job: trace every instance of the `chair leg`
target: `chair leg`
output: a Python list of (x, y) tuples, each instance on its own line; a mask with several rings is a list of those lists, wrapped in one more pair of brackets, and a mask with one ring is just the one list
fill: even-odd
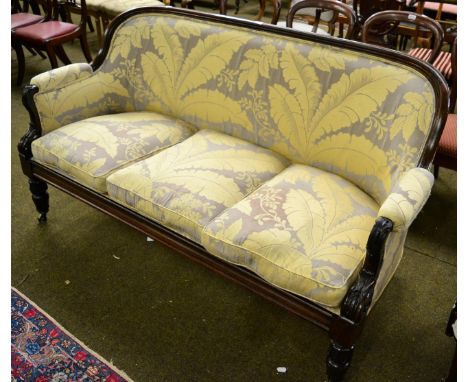
[(358, 324), (344, 317), (339, 316), (334, 318), (331, 325), (329, 333), (330, 339), (330, 345), (326, 361), (328, 381), (331, 382), (341, 382), (343, 379), (350, 365), (355, 345), (359, 337), (363, 327), (363, 320)]
[(66, 54), (66, 53), (62, 45), (57, 45), (56, 47), (55, 45), (55, 50), (56, 54), (60, 60), (61, 60), (64, 65), (68, 65), (72, 63)]
[(87, 41), (86, 34), (82, 34), (80, 37), (80, 42), (83, 53), (88, 63), (92, 61), (92, 57), (90, 53)]
[(46, 52), (51, 64), (51, 66), (53, 69), (58, 68), (58, 64), (57, 59), (54, 48), (50, 45), (47, 45), (46, 50)]
[(27, 50), (34, 56), (38, 55), (37, 54), (35, 50), (29, 47), (26, 47)]
[(18, 69), (17, 86), (21, 85), (23, 81), (25, 70), (25, 59), (23, 50), (22, 45), (18, 43), (13, 43), (13, 47), (16, 53), (18, 62)]
[(47, 221), (47, 214), (49, 210), (49, 195), (47, 191), (47, 183), (34, 177), (29, 179), (29, 183), (30, 191), (32, 195), (32, 199), (35, 205), (36, 209), (40, 215), (38, 219), (41, 224)]
[(99, 47), (103, 46), (102, 45), (103, 39), (102, 34), (103, 36), (102, 30), (102, 26), (101, 17), (99, 16), (98, 15), (95, 19), (96, 27), (96, 31), (97, 39)]
[(351, 360), (354, 350), (354, 346), (344, 346), (338, 343), (333, 340), (331, 341), (327, 358), (327, 374), (329, 382), (340, 382), (343, 380), (345, 373), (350, 366)]
[(34, 56), (38, 55), (43, 59), (47, 58), (46, 57), (42, 52), (41, 50), (28, 47), (25, 48)]
[(35, 52), (43, 59), (47, 58), (46, 57), (42, 52), (41, 50), (37, 49), (35, 49)]
[(87, 24), (90, 31), (90, 32), (94, 32), (94, 27), (90, 16), (88, 14), (87, 19)]
[(264, 16), (266, 5), (266, 0), (259, 0), (259, 11), (256, 17), (255, 16), (255, 20), (261, 20)]

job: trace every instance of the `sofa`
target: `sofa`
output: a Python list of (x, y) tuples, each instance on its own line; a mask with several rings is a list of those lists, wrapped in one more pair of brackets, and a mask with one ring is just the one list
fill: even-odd
[(73, 64), (37, 75), (24, 89), (23, 102), (30, 115), (30, 126), (18, 146), (23, 172), (28, 177), (32, 198), (43, 224), (49, 210), (47, 187), (52, 185), (132, 227), (178, 252), (323, 328), (331, 339), (326, 362), (329, 381), (342, 381), (366, 318), (395, 272), (403, 255), (406, 232), (430, 195), (434, 175), (428, 170), (445, 122), (448, 107), (447, 86), (440, 74), (427, 64), (397, 52), (352, 41), (312, 34), (255, 22), (170, 7), (136, 8), (120, 15), (108, 26), (103, 47), (92, 64)]

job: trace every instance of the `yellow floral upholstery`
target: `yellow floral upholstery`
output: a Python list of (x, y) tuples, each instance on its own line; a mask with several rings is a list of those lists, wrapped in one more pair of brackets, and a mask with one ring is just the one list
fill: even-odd
[(31, 84), (38, 86), (42, 91), (53, 90), (64, 87), (70, 83), (77, 81), (81, 81), (91, 76), (93, 72), (92, 67), (86, 63), (75, 63), (77, 64), (72, 64), (42, 73), (36, 76), (31, 80)]
[(116, 172), (108, 178), (108, 192), (109, 196), (151, 218), (198, 242), (204, 226), (216, 216), (242, 199), (285, 168), (288, 162), (277, 154), (252, 144), (221, 133), (209, 130), (202, 130), (183, 142), (147, 159)]
[[(34, 98), (45, 139), (63, 126), (95, 116), (131, 112), (153, 112), (186, 122), (201, 131), (188, 140), (146, 160), (115, 173), (109, 177), (108, 192), (117, 200), (199, 242), (204, 225), (283, 169), (287, 162), (311, 167), (291, 167), (309, 171), (314, 184), (324, 177), (343, 186), (349, 193), (339, 194), (363, 215), (362, 237), (353, 236), (337, 244), (350, 243), (349, 257), (328, 259), (330, 270), (326, 272), (314, 260), (300, 266), (309, 277), (308, 281), (299, 282), (300, 277), (278, 271), (274, 281), (271, 269), (265, 270), (264, 261), (256, 257), (253, 264), (268, 281), (330, 306), (338, 304), (362, 260), (364, 238), (370, 231), (369, 222), (396, 187), (402, 174), (418, 165), (433, 122), (435, 99), (433, 86), (426, 77), (412, 68), (381, 57), (265, 31), (253, 31), (247, 28), (154, 11), (130, 17), (115, 28), (107, 56), (100, 67), (90, 75), (88, 66), (72, 67), (73, 75), (65, 79), (60, 71), (43, 74), (31, 80), (40, 88)], [(387, 243), (382, 271), (376, 290), (376, 297), (380, 294), (401, 259), (407, 228), (413, 217), (405, 213), (391, 216), (397, 220), (397, 230), (391, 233)], [(326, 205), (321, 192), (309, 188), (310, 199)], [(218, 235), (211, 223), (209, 246), (218, 248), (221, 244), (213, 244)], [(208, 143), (214, 136), (212, 131), (219, 131), (220, 145)], [(235, 158), (221, 159), (226, 152), (240, 152)], [(265, 163), (255, 161), (256, 155), (269, 157)], [(229, 139), (244, 141), (233, 149)], [(233, 250), (234, 259), (248, 258)], [(285, 229), (277, 238), (290, 235), (292, 231)], [(389, 205), (392, 197), (380, 212), (389, 211)], [(245, 242), (252, 242), (247, 229)], [(312, 253), (304, 251), (304, 261)], [(243, 179), (246, 169), (253, 172)], [(248, 206), (249, 198), (239, 206)], [(345, 268), (337, 269), (342, 260)], [(247, 187), (244, 181), (256, 186)], [(291, 181), (296, 193), (297, 184)]]
[(114, 171), (135, 161), (146, 157), (183, 140), (190, 136), (193, 132), (192, 128), (186, 123), (154, 113), (145, 112), (120, 114), (100, 116), (73, 123), (56, 130), (34, 141), (32, 147), (34, 157), (37, 161), (55, 169), (60, 172), (75, 179), (100, 192), (106, 192), (106, 177)]
[(307, 164), (339, 175), (351, 181), (381, 203), (385, 199), (402, 172), (416, 166), (432, 120), (434, 100), (432, 87), (426, 78), (410, 68), (387, 61), (383, 58), (265, 32), (253, 32), (243, 28), (166, 14), (146, 14), (133, 17), (120, 25), (113, 36), (109, 55), (98, 71), (91, 77), (52, 91), (40, 91), (35, 98), (44, 131), (49, 131), (68, 123), (95, 115), (137, 110), (153, 111), (184, 120), (199, 128), (215, 129), (274, 150), (293, 162)]
[(358, 272), (364, 258), (366, 243), (378, 211), (378, 206), (375, 201), (351, 183), (338, 176), (305, 165), (292, 165), (246, 198), (224, 212), (207, 225), (202, 237), (202, 243), (209, 252), (223, 259), (248, 268), (273, 284), (324, 305), (332, 307), (338, 306)]

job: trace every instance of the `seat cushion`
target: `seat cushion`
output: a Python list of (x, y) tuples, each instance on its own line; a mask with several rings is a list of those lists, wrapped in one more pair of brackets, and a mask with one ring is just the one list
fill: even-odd
[(237, 138), (207, 129), (202, 130), (183, 142), (147, 159), (116, 172), (107, 179), (108, 191), (109, 196), (133, 209), (198, 242), (203, 228), (216, 216), (242, 199), (285, 168), (288, 162), (277, 154)]
[(26, 27), (18, 29), (14, 31), (15, 36), (19, 38), (23, 41), (33, 42), (37, 43), (41, 43), (55, 37), (64, 35), (69, 34), (73, 32), (79, 28), (79, 26), (74, 24), (57, 21), (48, 21), (40, 23), (31, 25)]
[(378, 206), (374, 200), (354, 185), (338, 176), (309, 166), (297, 164), (291, 166), (247, 197), (221, 214), (208, 224), (202, 235), (202, 245), (212, 254), (225, 260), (245, 267), (259, 275), (270, 283), (328, 307), (337, 307), (345, 295), (350, 285), (356, 277), (365, 256), (366, 243), (378, 211)]
[(27, 13), (25, 13), (21, 13), (12, 14), (11, 17), (11, 29), (13, 30), (20, 27), (24, 27), (30, 25), (41, 22), (44, 18), (43, 16)]
[(155, 113), (147, 112), (132, 112), (126, 113), (100, 116), (73, 123), (53, 131), (34, 141), (32, 147), (34, 159), (39, 162), (51, 167), (64, 174), (71, 177), (87, 186), (100, 192), (106, 192), (105, 178), (114, 171), (137, 160), (144, 158), (181, 141), (194, 134), (191, 126), (181, 121)]

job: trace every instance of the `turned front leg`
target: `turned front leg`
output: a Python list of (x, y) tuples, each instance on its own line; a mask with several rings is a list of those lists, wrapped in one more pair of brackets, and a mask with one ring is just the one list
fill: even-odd
[(328, 353), (327, 360), (327, 374), (329, 382), (339, 382), (343, 381), (346, 372), (350, 365), (354, 349), (354, 346), (345, 346), (335, 341), (331, 340)]
[(34, 177), (29, 179), (29, 184), (33, 202), (34, 202), (36, 209), (40, 215), (38, 219), (40, 223), (46, 222), (47, 218), (47, 213), (49, 210), (49, 195), (47, 191), (47, 183)]

